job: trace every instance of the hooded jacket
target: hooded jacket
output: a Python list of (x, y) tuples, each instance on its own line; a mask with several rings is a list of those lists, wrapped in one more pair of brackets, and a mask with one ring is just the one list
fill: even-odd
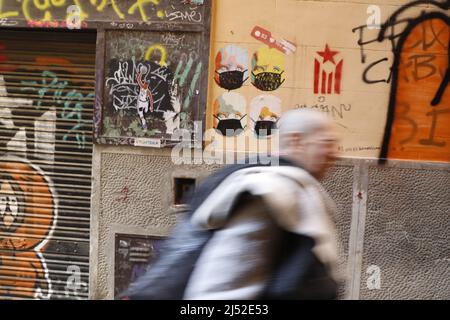
[(184, 297), (186, 299), (255, 299), (259, 298), (282, 299), (309, 298), (314, 299), (323, 299), (334, 298), (336, 293), (336, 264), (337, 260), (336, 239), (333, 220), (334, 204), (318, 181), (303, 169), (291, 166), (261, 167), (246, 168), (233, 173), (224, 180), (194, 212), (191, 219), (192, 224), (201, 228), (215, 231), (203, 250), (188, 283)]

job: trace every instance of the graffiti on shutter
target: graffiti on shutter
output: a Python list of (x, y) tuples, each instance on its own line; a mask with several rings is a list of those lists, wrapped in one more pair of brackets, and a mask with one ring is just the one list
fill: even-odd
[(1, 31), (0, 46), (0, 298), (77, 299), (88, 297), (90, 195), (91, 191), (92, 121), (94, 93), (95, 35), (71, 36), (74, 42), (69, 42), (63, 33), (48, 35), (43, 32), (17, 31)]

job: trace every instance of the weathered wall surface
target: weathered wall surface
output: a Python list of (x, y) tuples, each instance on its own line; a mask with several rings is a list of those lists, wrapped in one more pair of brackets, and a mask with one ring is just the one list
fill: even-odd
[[(150, 145), (154, 140), (128, 142), (134, 135), (143, 138), (171, 134), (177, 127), (190, 127), (192, 120), (204, 118), (206, 127), (220, 129), (210, 133), (219, 143), (214, 147), (243, 151), (229, 138), (221, 139), (226, 129), (241, 127), (244, 132), (237, 136), (247, 138), (249, 151), (261, 150), (270, 137), (258, 136), (259, 128), (273, 128), (282, 111), (294, 108), (313, 108), (324, 112), (337, 123), (342, 139), (340, 150), (345, 158), (335, 165), (324, 183), (338, 205), (336, 220), (340, 238), (341, 268), (349, 279), (340, 296), (354, 299), (427, 298), (449, 298), (448, 282), (450, 271), (448, 238), (450, 137), (449, 55), (449, 0), (430, 3), (393, 0), (362, 1), (220, 0), (213, 1), (209, 74), (206, 78), (206, 61), (201, 65), (192, 55), (191, 45), (202, 51), (203, 59), (207, 59), (207, 44), (197, 37), (195, 41), (163, 28), (172, 25), (179, 32), (193, 30), (208, 37), (209, 14), (203, 16), (196, 6), (209, 3), (205, 1), (180, 1), (173, 7), (171, 1), (112, 1), (82, 1), (82, 27), (98, 31), (97, 43), (95, 100), (89, 97), (96, 139), (104, 133), (104, 142), (140, 145)], [(170, 158), (170, 150), (105, 146), (96, 143), (93, 147), (93, 181), (90, 229), (89, 297), (101, 299), (113, 298), (116, 255), (117, 234), (167, 236), (177, 219), (177, 209), (174, 205), (174, 178), (194, 178), (200, 180), (220, 165), (175, 166)], [(131, 110), (132, 122), (124, 121), (116, 109), (138, 110), (137, 95), (149, 91), (144, 82), (138, 85), (139, 74), (165, 66), (171, 67), (185, 98), (166, 102), (175, 108), (164, 116), (162, 129), (149, 122), (150, 131), (145, 131), (147, 118)], [(81, 1), (0, 1), (0, 27), (66, 28), (66, 7)], [(71, 277), (81, 270), (67, 269), (63, 279), (54, 279), (60, 287), (60, 297), (67, 297), (71, 289), (77, 298), (87, 297), (87, 262), (83, 262), (83, 279)], [(11, 133), (14, 128), (6, 119), (11, 106), (4, 103), (1, 121), (7, 133), (6, 142), (12, 137), (23, 142), (29, 138)], [(2, 37), (0, 41), (1, 74), (10, 74), (8, 45)], [(406, 159), (412, 162), (394, 162), (379, 168), (374, 161), (350, 157)], [(127, 105), (102, 113), (118, 99)], [(0, 95), (4, 98), (14, 92), (1, 86)], [(192, 30), (176, 27), (177, 23), (192, 24)], [(131, 75), (121, 71), (127, 65), (134, 65)], [(84, 237), (87, 237), (87, 218), (83, 216)], [(149, 32), (155, 22), (168, 23)], [(22, 108), (32, 109), (31, 102), (22, 102)], [(64, 244), (58, 242), (55, 246), (56, 255)], [(184, 44), (184, 52), (177, 52), (179, 42)], [(141, 61), (142, 67), (135, 66), (133, 58)], [(120, 95), (131, 87), (132, 95)], [(2, 191), (12, 187), (2, 182)], [(78, 138), (72, 141), (76, 147), (82, 140)], [(111, 89), (119, 84), (120, 94)], [(17, 146), (5, 145), (5, 152)], [(72, 252), (86, 251), (75, 246)], [(204, 28), (194, 26), (202, 21)], [(28, 152), (29, 143), (21, 152)]]
[[(400, 168), (384, 168), (370, 167), (369, 172), (368, 197), (363, 249), (363, 270), (367, 270), (371, 265), (377, 265), (381, 272), (381, 281), (380, 290), (368, 290), (367, 281), (361, 283), (360, 299), (449, 299), (450, 255), (449, 233), (450, 227), (450, 200), (448, 196), (450, 188), (450, 176), (449, 171), (424, 169)], [(369, 287), (373, 280), (369, 279)]]
[(98, 250), (93, 259), (97, 261), (94, 266), (95, 273), (92, 281), (96, 282), (91, 293), (95, 298), (113, 298), (112, 290), (114, 283), (114, 235), (118, 233), (160, 236), (167, 236), (177, 219), (179, 210), (174, 204), (174, 178), (191, 178), (200, 181), (219, 166), (175, 166), (170, 157), (170, 150), (159, 150), (134, 148), (96, 147), (97, 155), (96, 162), (98, 178), (96, 189), (99, 193), (96, 197), (98, 206), (94, 208), (94, 212), (98, 212), (97, 218), (92, 222), (99, 237), (93, 241), (98, 243)]
[[(250, 139), (249, 150), (259, 141), (256, 132), (269, 121), (275, 126), (281, 112), (293, 108), (314, 108), (328, 114), (338, 125), (342, 138), (340, 149), (345, 157), (375, 157), (446, 162), (450, 161), (450, 130), (446, 124), (450, 122), (450, 92), (447, 87), (449, 74), (449, 0), (432, 3), (405, 1), (356, 1), (226, 0), (216, 2), (213, 14), (214, 29), (210, 65), (210, 81), (209, 102), (206, 117), (206, 127), (223, 130), (237, 125), (229, 119), (238, 119), (244, 131), (239, 137)], [(215, 136), (219, 148), (229, 140), (218, 132)]]
[[(413, 298), (436, 299), (449, 299), (447, 280), (450, 276), (448, 238), (448, 216), (450, 209), (447, 195), (450, 191), (450, 168), (445, 165), (427, 164), (419, 165), (407, 162), (393, 162), (384, 167), (379, 167), (373, 160), (346, 160), (336, 162), (324, 180), (325, 187), (337, 204), (336, 224), (339, 235), (340, 268), (347, 281), (340, 294), (340, 298), (363, 299), (408, 299)], [(99, 216), (95, 225), (99, 225), (98, 250), (97, 263), (98, 267), (91, 275), (98, 284), (91, 287), (96, 289), (91, 294), (96, 298), (112, 298), (114, 253), (113, 244), (115, 232), (143, 234), (156, 236), (168, 234), (176, 220), (176, 211), (172, 205), (173, 197), (172, 185), (174, 177), (192, 177), (201, 179), (220, 166), (176, 166), (172, 164), (169, 151), (119, 149), (108, 147), (98, 150), (102, 169), (97, 183), (100, 193), (97, 200)], [(141, 170), (135, 170), (134, 163), (139, 163)]]
[[(448, 240), (449, 191), (450, 166), (443, 164), (433, 164), (428, 161), (450, 162), (450, 135), (445, 124), (449, 122), (449, 91), (445, 82), (448, 65), (448, 0), (437, 6), (423, 2), (411, 7), (408, 1), (361, 1), (219, 0), (213, 2), (208, 97), (206, 109), (206, 128), (227, 129), (227, 123), (220, 120), (238, 119), (245, 132), (237, 137), (246, 137), (250, 143), (248, 149), (255, 151), (258, 143), (267, 141), (256, 135), (256, 120), (276, 121), (281, 112), (293, 108), (315, 108), (329, 115), (338, 125), (342, 139), (340, 149), (344, 157), (382, 157), (423, 161), (422, 165), (412, 162), (389, 162), (386, 167), (378, 167), (375, 160), (343, 159), (334, 166), (324, 182), (338, 206), (336, 221), (340, 237), (341, 269), (348, 279), (340, 298), (368, 299), (449, 298), (447, 280), (450, 276)], [(173, 165), (167, 150), (126, 149), (111, 147), (96, 147), (97, 189), (93, 234), (98, 233), (98, 240), (92, 244), (92, 261), (98, 261), (98, 268), (91, 269), (91, 296), (95, 298), (111, 298), (113, 294), (113, 233), (120, 232), (154, 235), (166, 235), (176, 220), (173, 208), (173, 178), (179, 175), (203, 175), (218, 167), (197, 166), (183, 167)], [(219, 132), (211, 132), (218, 143), (216, 148), (239, 149)], [(367, 23), (381, 24), (387, 22), (386, 30), (371, 27)], [(268, 43), (271, 36), (276, 42)]]
[[(177, 166), (172, 163), (169, 150), (153, 150), (109, 147), (96, 147), (97, 158), (94, 167), (101, 166), (95, 188), (99, 193), (95, 196), (98, 207), (94, 205), (94, 212), (100, 213), (92, 223), (94, 227), (98, 228), (98, 240), (94, 240), (98, 246), (98, 252), (92, 258), (94, 268), (91, 277), (92, 296), (99, 299), (112, 298), (114, 262), (114, 233), (134, 233), (143, 235), (164, 236), (169, 233), (177, 219), (177, 209), (173, 204), (173, 179), (186, 177), (195, 178), (199, 182), (210, 173), (221, 167), (217, 165)], [(324, 182), (326, 188), (336, 202), (338, 210), (336, 218), (340, 242), (339, 249), (341, 256), (341, 271), (344, 275), (347, 271), (347, 260), (352, 214), (352, 200), (354, 175), (353, 162), (339, 163), (330, 170)], [(340, 294), (345, 295), (345, 287)]]

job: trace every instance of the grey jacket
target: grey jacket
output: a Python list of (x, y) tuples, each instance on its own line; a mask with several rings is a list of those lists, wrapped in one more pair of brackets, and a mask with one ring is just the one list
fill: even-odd
[[(318, 181), (304, 170), (296, 167), (287, 167), (257, 167), (240, 170), (232, 174), (221, 183), (194, 213), (191, 219), (192, 223), (202, 228), (216, 230), (199, 257), (184, 294), (184, 299), (254, 299), (260, 297), (269, 279), (274, 266), (274, 262), (280, 248), (281, 230), (314, 238), (313, 252), (321, 262), (329, 267), (337, 281), (336, 267), (337, 257), (335, 228), (332, 220), (334, 204)], [(240, 197), (245, 194), (253, 195), (250, 201), (243, 201)]]

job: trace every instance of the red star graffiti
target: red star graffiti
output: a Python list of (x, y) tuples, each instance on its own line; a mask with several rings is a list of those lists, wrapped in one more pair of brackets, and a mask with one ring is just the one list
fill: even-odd
[(333, 62), (331, 63), (336, 64), (334, 60), (334, 56), (339, 53), (338, 51), (334, 51), (330, 50), (329, 46), (326, 43), (325, 51), (321, 51), (317, 52), (323, 59), (323, 63), (325, 63), (328, 61)]
[[(314, 67), (314, 94), (330, 94), (334, 93), (339, 95), (341, 91), (341, 85), (343, 62), (343, 58), (336, 64), (335, 57), (340, 51), (334, 51), (329, 48), (327, 43), (324, 51), (318, 51), (317, 54), (323, 58), (321, 64), (316, 57)], [(329, 68), (324, 69), (324, 65), (329, 61), (334, 65), (334, 70), (328, 72)]]

